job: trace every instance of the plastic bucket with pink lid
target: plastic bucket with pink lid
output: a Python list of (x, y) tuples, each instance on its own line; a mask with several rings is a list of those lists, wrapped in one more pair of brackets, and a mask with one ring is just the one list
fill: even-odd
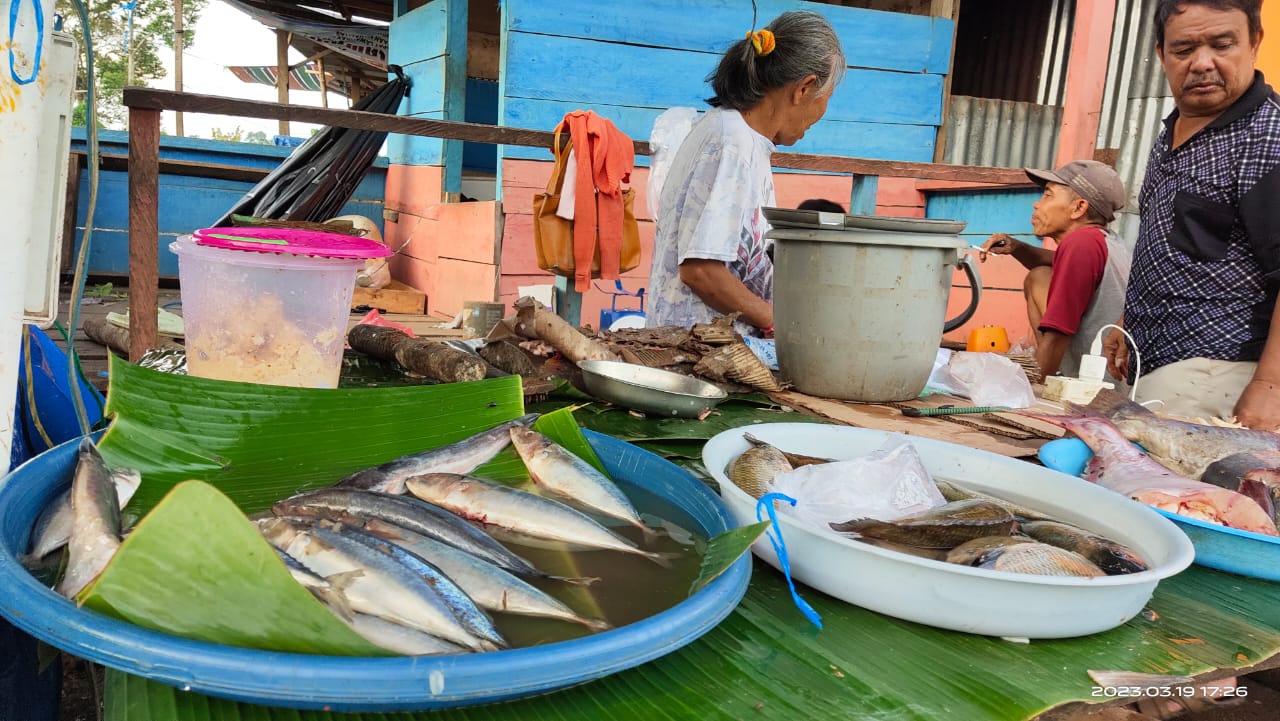
[(188, 373), (196, 376), (222, 380), (301, 387), (332, 388), (337, 386), (356, 274), (368, 258), (386, 257), (391, 251), (376, 241), (342, 234), (270, 228), (208, 228), (177, 239), (169, 248), (178, 256)]

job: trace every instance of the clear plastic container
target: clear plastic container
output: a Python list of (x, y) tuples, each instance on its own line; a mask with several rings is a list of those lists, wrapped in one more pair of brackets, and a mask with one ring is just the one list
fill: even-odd
[(364, 262), (361, 258), (335, 258), (229, 249), (197, 245), (191, 236), (180, 236), (169, 248), (178, 256), (188, 373), (203, 378), (300, 387), (336, 388), (339, 377), (355, 277)]

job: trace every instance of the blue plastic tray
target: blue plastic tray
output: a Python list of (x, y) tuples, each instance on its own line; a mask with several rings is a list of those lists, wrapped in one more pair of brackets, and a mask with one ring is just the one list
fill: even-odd
[[(714, 627), (735, 608), (747, 589), (751, 569), (749, 556), (741, 557), (730, 570), (685, 601), (648, 619), (584, 638), (529, 648), (451, 657), (354, 658), (266, 652), (189, 640), (146, 629), (84, 609), (41, 585), (17, 563), (15, 555), (26, 548), (35, 519), (51, 498), (69, 485), (76, 461), (77, 439), (37, 456), (0, 480), (0, 610), (0, 614), (27, 633), (77, 656), (186, 690), (247, 702), (305, 709), (328, 709), (339, 712), (421, 710), (503, 701), (583, 683), (652, 660), (686, 645)], [(697, 523), (701, 532), (711, 537), (735, 526), (720, 498), (684, 470), (649, 452), (599, 433), (584, 432), (612, 476), (654, 493), (683, 508)]]
[[(1280, 538), (1235, 529), (1182, 516), (1158, 509), (1153, 509), (1176, 523), (1190, 539), (1195, 549), (1195, 564), (1242, 575), (1280, 582)], [(1093, 454), (1082, 440), (1074, 438), (1056, 440), (1043, 445), (1038, 455), (1041, 461), (1050, 468), (1072, 475), (1081, 475), (1086, 464)]]

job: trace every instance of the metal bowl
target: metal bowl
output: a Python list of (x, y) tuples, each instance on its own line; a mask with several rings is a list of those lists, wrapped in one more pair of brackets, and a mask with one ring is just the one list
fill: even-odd
[(646, 413), (668, 416), (698, 417), (727, 398), (727, 393), (711, 383), (677, 373), (624, 362), (596, 360), (579, 362), (585, 384), (589, 393), (612, 403)]

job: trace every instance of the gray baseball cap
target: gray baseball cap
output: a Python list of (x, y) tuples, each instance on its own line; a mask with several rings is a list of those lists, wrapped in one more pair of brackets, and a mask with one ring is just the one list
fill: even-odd
[(1051, 182), (1068, 186), (1082, 198), (1109, 223), (1114, 221), (1115, 212), (1125, 207), (1126, 193), (1123, 182), (1113, 168), (1101, 162), (1090, 160), (1078, 160), (1067, 163), (1054, 171), (1026, 168), (1025, 172), (1032, 181), (1041, 186)]

